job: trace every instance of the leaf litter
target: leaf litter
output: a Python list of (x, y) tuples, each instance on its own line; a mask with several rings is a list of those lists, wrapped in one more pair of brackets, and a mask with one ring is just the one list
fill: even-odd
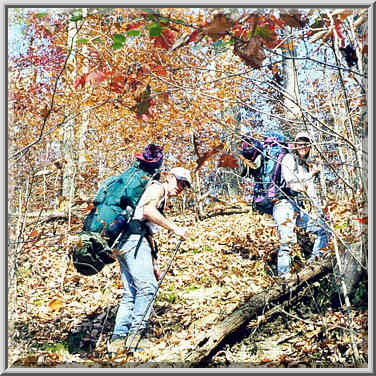
[[(274, 280), (270, 275), (270, 263), (279, 246), (277, 229), (269, 217), (250, 212), (228, 216), (217, 216), (197, 222), (193, 214), (175, 216), (174, 220), (190, 227), (192, 236), (184, 242), (161, 286), (151, 315), (150, 326), (154, 348), (149, 352), (141, 352), (133, 355), (125, 354), (117, 359), (109, 359), (106, 353), (106, 344), (111, 335), (118, 305), (122, 295), (122, 289), (118, 264), (109, 265), (99, 274), (93, 277), (85, 277), (75, 271), (68, 257), (68, 242), (64, 234), (60, 245), (54, 238), (39, 240), (37, 246), (32, 243), (25, 243), (18, 261), (16, 296), (10, 316), (9, 351), (10, 364), (19, 367), (59, 367), (76, 365), (86, 367), (130, 367), (150, 361), (168, 348), (173, 355), (174, 346), (187, 351), (195, 347), (195, 339), (202, 330), (209, 329), (254, 295), (272, 287)], [(285, 318), (281, 313), (273, 320), (253, 320), (234, 342), (230, 337), (225, 345), (206, 363), (206, 367), (250, 366), (285, 367), (307, 366), (317, 360), (312, 354), (326, 354), (327, 364), (345, 364), (351, 356), (351, 347), (345, 337), (346, 315), (339, 309), (322, 314), (311, 313), (313, 322), (324, 315), (329, 333), (323, 336), (323, 328), (314, 326), (307, 329), (308, 325), (298, 319)], [(160, 248), (159, 263), (162, 270), (166, 268), (178, 240), (165, 231), (160, 231), (157, 240)], [(367, 311), (354, 313), (353, 324), (363, 357), (367, 359), (368, 347), (364, 340), (367, 336), (368, 324)], [(274, 337), (257, 349), (257, 344), (272, 325)], [(350, 226), (340, 228), (341, 234), (348, 242), (355, 233)], [(346, 204), (331, 207), (335, 211), (348, 214), (351, 208)], [(281, 340), (285, 333), (292, 337), (278, 344), (274, 350), (261, 349)], [(54, 225), (56, 233), (65, 234), (65, 224)], [(73, 225), (71, 236), (80, 230), (80, 223)], [(335, 216), (335, 226), (344, 222), (343, 218)], [(48, 233), (50, 224), (46, 223), (44, 231)]]

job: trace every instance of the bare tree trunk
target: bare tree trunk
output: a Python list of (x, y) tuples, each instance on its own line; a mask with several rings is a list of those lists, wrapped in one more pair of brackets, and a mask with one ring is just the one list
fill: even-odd
[[(293, 103), (295, 102), (299, 103), (299, 92), (298, 87), (297, 76), (295, 72), (295, 61), (291, 58), (284, 58), (283, 63), (283, 76), (285, 77), (284, 84), (285, 93), (284, 100), (284, 104), (287, 109), (285, 115), (287, 119), (296, 120), (301, 118), (301, 110)], [(296, 54), (294, 50), (288, 52), (289, 57), (296, 57)]]
[[(74, 181), (73, 179), (75, 167), (73, 148), (74, 142), (74, 132), (75, 122), (76, 121), (72, 120), (67, 122), (64, 126), (63, 154), (63, 158), (66, 164), (63, 166), (62, 185), (62, 195), (65, 201), (70, 199), (72, 193), (74, 197)], [(75, 22), (69, 22), (68, 31), (68, 46), (70, 47), (75, 36), (76, 35)], [(75, 55), (72, 51), (68, 63), (75, 61)], [(73, 80), (75, 77), (75, 70), (71, 73)]]
[[(79, 172), (83, 172), (85, 170), (87, 162), (87, 153), (85, 144), (87, 131), (89, 122), (89, 112), (84, 110), (87, 108), (88, 107), (84, 105), (84, 109), (83, 113), (81, 117), (81, 120), (79, 128), (79, 151), (78, 168)], [(82, 56), (84, 56), (82, 67), (82, 74), (87, 74), (89, 71), (88, 50), (87, 46), (85, 43), (82, 47)], [(83, 8), (82, 13), (83, 19), (86, 19), (87, 15), (87, 8)]]

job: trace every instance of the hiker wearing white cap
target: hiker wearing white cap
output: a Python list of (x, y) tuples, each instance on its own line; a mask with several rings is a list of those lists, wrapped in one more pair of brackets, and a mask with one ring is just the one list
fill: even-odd
[(121, 248), (118, 256), (120, 264), (121, 276), (124, 288), (123, 296), (117, 313), (114, 331), (107, 350), (113, 355), (126, 350), (134, 351), (148, 348), (152, 346), (147, 336), (146, 330), (153, 304), (152, 300), (158, 287), (158, 281), (162, 275), (157, 263), (157, 251), (153, 235), (162, 227), (172, 232), (183, 239), (188, 239), (188, 229), (177, 225), (163, 215), (163, 209), (168, 198), (179, 195), (185, 188), (191, 186), (191, 179), (190, 172), (184, 168), (178, 167), (170, 170), (166, 177), (164, 182), (152, 181), (141, 197), (128, 228), (129, 237)]
[[(290, 254), (293, 244), (297, 243), (297, 238), (294, 229), (295, 225), (302, 228), (306, 231), (316, 235), (311, 257), (307, 262), (312, 263), (321, 258), (323, 255), (322, 249), (327, 246), (329, 234), (325, 229), (324, 223), (322, 219), (324, 216), (319, 203), (314, 182), (314, 178), (320, 171), (318, 167), (307, 165), (307, 159), (310, 153), (312, 138), (308, 132), (299, 132), (295, 137), (295, 146), (293, 151), (286, 154), (282, 161), (281, 167), (282, 177), (291, 195), (284, 197), (274, 204), (273, 211), (273, 216), (277, 224), (280, 237), (280, 248), (278, 254), (278, 274), (282, 277), (288, 277), (290, 270)], [(301, 210), (303, 200), (309, 200), (317, 210), (318, 217), (314, 218)]]

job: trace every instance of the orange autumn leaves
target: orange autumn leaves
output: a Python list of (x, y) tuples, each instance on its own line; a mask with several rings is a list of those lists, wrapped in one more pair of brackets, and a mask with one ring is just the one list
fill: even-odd
[[(151, 74), (155, 74), (159, 76), (167, 76), (167, 71), (162, 65), (154, 65), (142, 64), (144, 65), (130, 66), (128, 72), (124, 73), (120, 71), (108, 71), (96, 70), (78, 77), (74, 84), (74, 89), (85, 88), (86, 84), (94, 86), (104, 83), (110, 91), (120, 94), (126, 94), (129, 96), (133, 94), (136, 104), (130, 109), (136, 113), (136, 117), (147, 121), (154, 111), (152, 107), (156, 105), (156, 99), (151, 94), (150, 87), (148, 84), (145, 88), (145, 85), (150, 78)], [(164, 92), (162, 98), (165, 103), (168, 99), (168, 94)]]

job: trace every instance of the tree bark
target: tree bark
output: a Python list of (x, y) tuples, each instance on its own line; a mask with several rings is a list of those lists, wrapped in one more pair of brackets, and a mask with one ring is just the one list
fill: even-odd
[[(62, 196), (66, 198), (74, 197), (74, 184), (73, 175), (74, 177), (75, 164), (73, 152), (74, 136), (74, 130), (75, 122), (76, 121), (72, 120), (67, 122), (64, 126), (64, 135), (62, 155), (66, 163), (63, 167), (62, 184)], [(68, 48), (70, 48), (73, 40), (76, 34), (75, 26), (75, 22), (69, 22), (68, 31)], [(69, 58), (68, 63), (75, 62), (75, 55), (73, 51)], [(73, 80), (74, 82), (75, 75), (75, 71), (72, 71)]]
[[(80, 173), (85, 171), (87, 164), (87, 160), (86, 139), (89, 122), (89, 112), (85, 110), (89, 107), (85, 103), (83, 113), (81, 116), (81, 122), (79, 128), (79, 150), (78, 165), (78, 169)], [(85, 43), (82, 47), (83, 64), (82, 65), (82, 74), (89, 74), (88, 48)], [(87, 19), (87, 8), (83, 8), (82, 13), (83, 19)]]

